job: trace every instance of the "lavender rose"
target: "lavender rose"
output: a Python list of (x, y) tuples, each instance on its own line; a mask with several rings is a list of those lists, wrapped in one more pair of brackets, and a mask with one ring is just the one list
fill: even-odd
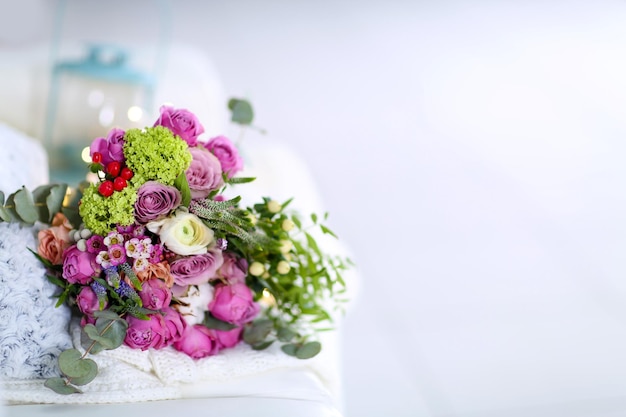
[(197, 199), (206, 198), (211, 191), (219, 189), (223, 184), (222, 170), (220, 162), (215, 156), (203, 148), (197, 147), (188, 148), (192, 156), (191, 164), (185, 173), (190, 187), (192, 199)]
[(217, 354), (219, 350), (215, 335), (215, 331), (197, 323), (196, 325), (187, 327), (187, 328), (181, 339), (174, 343), (173, 346), (175, 349), (183, 352), (192, 358), (197, 359)]
[(107, 138), (97, 138), (93, 140), (90, 146), (90, 157), (96, 152), (98, 152), (102, 155), (102, 159), (101, 163), (105, 166), (112, 161), (124, 162), (125, 158), (123, 153), (124, 139), (125, 131), (115, 128), (108, 133)]
[(217, 250), (211, 250), (205, 254), (199, 255), (195, 255), (184, 257), (174, 261), (170, 265), (170, 272), (173, 277), (176, 284), (181, 286), (198, 285), (206, 283), (211, 279), (216, 277), (217, 271), (222, 265), (223, 261), (223, 256), (221, 251)]
[(240, 258), (231, 252), (225, 252), (223, 256), (223, 261), (222, 265), (218, 271), (218, 276), (227, 280), (229, 284), (241, 283), (245, 283), (245, 279), (247, 275), (248, 267), (248, 261), (244, 258)]
[(253, 300), (253, 296), (251, 291), (243, 282), (230, 285), (218, 284), (215, 288), (214, 298), (209, 304), (209, 309), (213, 316), (220, 320), (239, 325), (249, 322), (257, 315), (260, 309), (258, 305)]
[(168, 346), (167, 339), (169, 331), (165, 326), (165, 322), (161, 314), (150, 314), (148, 320), (144, 320), (131, 316), (126, 318), (129, 326), (124, 341), (125, 344), (130, 347), (136, 349), (146, 350), (150, 348), (159, 349)]
[(63, 277), (69, 282), (73, 284), (77, 283), (85, 285), (92, 281), (92, 277), (98, 275), (101, 271), (101, 267), (96, 262), (96, 256), (88, 251), (82, 252), (74, 245), (69, 248), (64, 252), (63, 261)]
[(148, 181), (138, 188), (135, 206), (135, 217), (138, 223), (144, 223), (166, 216), (168, 213), (181, 204), (182, 198), (180, 191), (174, 187), (165, 185), (156, 181)]
[(175, 109), (170, 106), (162, 106), (160, 109), (160, 118), (155, 122), (154, 126), (162, 126), (167, 128), (175, 135), (177, 135), (186, 142), (190, 146), (195, 146), (197, 143), (197, 137), (204, 132), (204, 129), (194, 114), (185, 109)]
[(142, 299), (143, 307), (154, 310), (158, 310), (168, 306), (171, 301), (171, 292), (165, 281), (155, 278), (142, 282), (142, 288), (138, 295)]
[(216, 156), (220, 162), (222, 170), (228, 175), (228, 178), (232, 178), (235, 174), (243, 169), (243, 160), (234, 144), (225, 136), (218, 136), (211, 139), (206, 143), (203, 146)]

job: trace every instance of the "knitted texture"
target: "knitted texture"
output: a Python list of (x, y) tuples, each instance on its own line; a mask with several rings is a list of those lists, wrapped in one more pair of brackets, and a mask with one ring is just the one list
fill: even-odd
[(55, 308), (52, 298), (56, 287), (45, 279), (45, 270), (41, 264), (27, 248), (36, 249), (36, 241), (33, 227), (23, 227), (17, 224), (0, 223), (0, 377), (21, 379), (44, 378), (58, 374), (56, 359), (61, 351), (70, 347), (71, 343), (68, 331), (70, 312), (67, 307)]

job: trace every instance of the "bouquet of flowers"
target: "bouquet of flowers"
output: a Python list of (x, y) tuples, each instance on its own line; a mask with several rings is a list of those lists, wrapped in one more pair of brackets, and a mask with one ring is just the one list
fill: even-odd
[(315, 337), (316, 332), (327, 328), (332, 318), (329, 308), (340, 308), (339, 295), (346, 290), (341, 274), (350, 260), (323, 253), (311, 229), (336, 237), (317, 214), (311, 214), (306, 226), (302, 215), (288, 211), (289, 201), (279, 202), (267, 197), (249, 207), (241, 207), (241, 196), (227, 197), (231, 185), (251, 182), (255, 178), (237, 177), (244, 165), (238, 150), (225, 136), (219, 136), (203, 142), (199, 137), (205, 131), (195, 115), (186, 110), (163, 106), (155, 126), (125, 131), (115, 128), (104, 138), (95, 138), (90, 147), (90, 180), (74, 190), (63, 184), (50, 184), (31, 191), (24, 188), (0, 201), (1, 220), (50, 224), (39, 232), (39, 245), (36, 255), (48, 270), (48, 279), (59, 287), (58, 305), (67, 304), (81, 317), (84, 353), (74, 348), (61, 352), (58, 362), (62, 376), (48, 379), (44, 385), (61, 394), (81, 392), (77, 387), (91, 382), (98, 373), (97, 363), (88, 357), (106, 349), (114, 349), (122, 345), (141, 350), (173, 348), (193, 358), (204, 358), (243, 342), (255, 349), (264, 349), (277, 341), (286, 354), (303, 359), (315, 356), (322, 347)]

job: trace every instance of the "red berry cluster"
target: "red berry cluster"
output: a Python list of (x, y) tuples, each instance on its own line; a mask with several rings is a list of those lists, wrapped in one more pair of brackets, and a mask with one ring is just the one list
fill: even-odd
[[(98, 189), (99, 193), (104, 197), (108, 197), (112, 195), (114, 191), (121, 191), (128, 186), (127, 181), (133, 177), (134, 173), (127, 167), (123, 167), (121, 163), (117, 161), (110, 162), (103, 168), (106, 175), (105, 180), (100, 185)], [(101, 164), (102, 160), (102, 154), (96, 151), (92, 156), (92, 162), (95, 164)]]

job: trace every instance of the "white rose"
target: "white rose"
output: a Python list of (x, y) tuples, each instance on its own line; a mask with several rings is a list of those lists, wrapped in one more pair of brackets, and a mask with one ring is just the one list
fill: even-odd
[(207, 247), (214, 241), (214, 232), (204, 224), (200, 218), (193, 214), (185, 211), (177, 211), (172, 216), (158, 221), (150, 222), (146, 225), (147, 229), (154, 233), (158, 234), (162, 243), (171, 251), (180, 255), (194, 255), (207, 253)]

